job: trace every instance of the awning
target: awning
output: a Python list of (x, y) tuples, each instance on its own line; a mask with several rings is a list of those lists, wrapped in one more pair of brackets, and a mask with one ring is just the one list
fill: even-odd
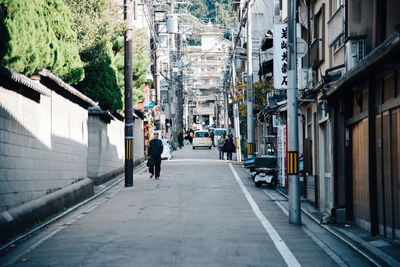
[(363, 77), (368, 72), (381, 68), (382, 64), (385, 60), (391, 59), (398, 58), (400, 54), (400, 36), (398, 32), (396, 32), (389, 37), (389, 38), (370, 53), (357, 65), (349, 71), (342, 76), (339, 80), (330, 84), (330, 88), (327, 92), (328, 97), (333, 95), (343, 89), (347, 85)]
[(261, 45), (261, 50), (264, 51), (268, 49), (273, 47), (273, 38), (272, 36), (268, 36), (264, 38)]

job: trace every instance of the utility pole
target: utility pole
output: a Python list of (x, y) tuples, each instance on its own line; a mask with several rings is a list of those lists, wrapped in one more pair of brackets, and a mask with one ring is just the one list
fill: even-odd
[(133, 29), (132, 14), (133, 0), (124, 0), (124, 18), (127, 23), (127, 27), (125, 32), (124, 55), (124, 73), (125, 95), (125, 187), (133, 187), (133, 106), (132, 93), (133, 81), (132, 58), (132, 35)]
[(225, 86), (224, 87), (223, 95), (224, 99), (224, 128), (226, 128), (229, 132), (228, 117), (227, 111), (228, 109), (228, 94), (227, 90), (228, 90), (226, 86), (229, 86), (227, 85)]
[(252, 1), (250, 0), (248, 5), (247, 22), (247, 58), (248, 62), (247, 81), (247, 129), (248, 157), (252, 156), (254, 151), (254, 128), (253, 107), (253, 98), (252, 81), (253, 83), (252, 75), (253, 71), (252, 70), (252, 31), (251, 33), (252, 25)]
[[(234, 100), (233, 106), (234, 124), (235, 134), (235, 138), (236, 154), (237, 162), (241, 162), (241, 147), (240, 126), (240, 121), (238, 109), (238, 103)], [(233, 93), (236, 83), (236, 74), (235, 59), (236, 61), (235, 54), (235, 48), (233, 48), (232, 61), (231, 68), (232, 66), (232, 76), (231, 74), (232, 79), (232, 83)], [(235, 42), (234, 37), (234, 32), (232, 29), (232, 44), (236, 43)]]
[(287, 101), (288, 111), (288, 156), (287, 154), (288, 161), (289, 195), (289, 222), (295, 224), (301, 224), (300, 196), (300, 192), (298, 170), (298, 114), (297, 91), (297, 50), (296, 37), (297, 39), (296, 30), (296, 8), (297, 10), (296, 0), (288, 0), (288, 79)]
[(177, 95), (177, 121), (178, 129), (177, 134), (180, 134), (179, 133), (183, 127), (183, 79), (182, 58), (183, 50), (182, 37), (181, 33), (177, 33), (177, 49), (178, 69), (178, 74)]

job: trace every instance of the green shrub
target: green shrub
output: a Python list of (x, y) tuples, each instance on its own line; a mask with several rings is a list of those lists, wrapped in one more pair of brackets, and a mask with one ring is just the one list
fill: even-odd
[(72, 19), (70, 11), (62, 0), (0, 0), (0, 29), (2, 33), (0, 37), (0, 62), (14, 70), (29, 76), (36, 72), (46, 68), (57, 75), (68, 83), (75, 84), (83, 79), (84, 75), (83, 68), (83, 64), (79, 57), (75, 32), (71, 29)]

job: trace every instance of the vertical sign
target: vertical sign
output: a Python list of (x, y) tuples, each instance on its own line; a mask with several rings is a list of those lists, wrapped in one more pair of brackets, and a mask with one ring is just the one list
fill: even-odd
[(275, 24), (273, 28), (274, 29), (273, 48), (274, 59), (273, 60), (273, 65), (274, 89), (288, 89), (288, 71), (287, 73), (288, 65), (287, 36), (288, 38), (287, 24)]

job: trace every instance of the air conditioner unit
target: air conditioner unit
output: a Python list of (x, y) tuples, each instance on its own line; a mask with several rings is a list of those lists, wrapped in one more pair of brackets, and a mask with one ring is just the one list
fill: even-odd
[(345, 48), (346, 58), (345, 56), (346, 70), (348, 71), (354, 67), (364, 58), (366, 54), (365, 41), (364, 39), (360, 40), (361, 39), (350, 39), (346, 44)]

